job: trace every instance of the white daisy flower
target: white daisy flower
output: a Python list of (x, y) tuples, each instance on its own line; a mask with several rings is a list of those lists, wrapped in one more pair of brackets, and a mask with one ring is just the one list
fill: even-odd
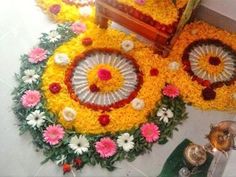
[(129, 40), (123, 40), (121, 44), (122, 49), (126, 52), (127, 52), (133, 49), (134, 48), (134, 44), (133, 41)]
[(31, 113), (26, 117), (27, 123), (28, 124), (32, 126), (34, 129), (34, 127), (38, 127), (38, 128), (42, 126), (45, 121), (46, 117), (45, 118), (45, 113), (43, 112), (38, 111), (40, 110), (35, 110), (35, 111)]
[(69, 107), (65, 107), (62, 112), (62, 114), (65, 120), (68, 121), (73, 121), (76, 117), (77, 113), (74, 109)]
[(28, 69), (24, 71), (24, 77), (23, 75), (22, 80), (25, 82), (23, 83), (27, 83), (32, 84), (30, 83), (36, 82), (39, 77), (38, 73), (37, 75), (35, 71), (36, 70), (30, 69)]
[(142, 110), (144, 108), (145, 104), (143, 100), (138, 98), (136, 98), (132, 100), (131, 103), (132, 107), (136, 110)]
[(168, 68), (173, 71), (177, 71), (180, 67), (180, 64), (178, 62), (174, 61), (172, 62), (168, 65)]
[(70, 140), (69, 146), (73, 151), (74, 149), (75, 153), (79, 154), (80, 155), (84, 153), (85, 152), (87, 152), (89, 147), (90, 147), (89, 143), (87, 139), (84, 135), (80, 135), (79, 138), (76, 136), (72, 137)]
[(69, 56), (68, 58), (67, 54), (63, 53), (59, 53), (54, 56), (54, 61), (56, 64), (64, 66), (68, 64), (69, 62)]
[(160, 117), (160, 120), (166, 123), (168, 123), (170, 118), (174, 118), (172, 117), (174, 116), (172, 111), (171, 110), (166, 108), (167, 107), (163, 107), (159, 109), (157, 113), (157, 116)]
[(129, 133), (125, 133), (123, 134), (119, 136), (118, 135), (117, 143), (119, 147), (122, 147), (124, 151), (128, 152), (132, 149), (134, 148), (134, 141), (133, 143), (134, 138), (132, 134), (131, 136)]
[(90, 6), (83, 6), (85, 7), (80, 7), (79, 12), (81, 16), (87, 17), (91, 15), (92, 11), (92, 10)]
[(60, 40), (61, 36), (56, 30), (51, 31), (48, 35), (47, 38), (50, 42), (58, 42), (56, 41)]

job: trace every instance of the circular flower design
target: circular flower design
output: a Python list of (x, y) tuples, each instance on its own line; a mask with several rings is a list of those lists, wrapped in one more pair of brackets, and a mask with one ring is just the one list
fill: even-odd
[(148, 143), (154, 142), (154, 141), (158, 140), (159, 136), (160, 136), (160, 132), (158, 126), (153, 123), (145, 123), (147, 124), (143, 124), (141, 128), (141, 133), (142, 135)]
[(59, 65), (65, 66), (66, 65), (69, 63), (69, 56), (68, 58), (67, 54), (61, 53), (57, 53), (59, 54), (56, 54), (54, 58), (54, 62)]
[[(92, 50), (84, 53), (83, 57), (78, 57), (72, 65), (77, 67), (71, 68), (68, 72), (68, 76), (66, 80), (68, 80), (67, 85), (71, 93), (76, 95), (76, 99), (82, 104), (86, 105), (88, 107), (95, 109), (99, 108), (100, 109), (106, 110), (112, 107), (120, 107), (128, 103), (136, 96), (137, 92), (140, 88), (142, 82), (142, 78), (137, 65), (134, 61), (123, 55), (117, 51), (115, 52), (111, 52), (100, 50)], [(88, 79), (92, 77), (92, 80)]]
[(24, 107), (27, 108), (31, 108), (36, 106), (40, 101), (41, 96), (39, 91), (35, 90), (27, 90), (21, 98), (21, 102)]
[(46, 59), (47, 57), (47, 51), (41, 48), (34, 48), (29, 54), (29, 59), (28, 57), (29, 62), (33, 63), (37, 63), (42, 61)]
[(129, 40), (126, 40), (122, 41), (121, 45), (122, 49), (126, 52), (128, 52), (134, 48), (134, 45), (133, 41)]
[(132, 103), (132, 107), (136, 110), (142, 110), (144, 108), (145, 104), (143, 100), (138, 98), (134, 98), (136, 99), (132, 100), (131, 105)]
[(40, 110), (35, 110), (35, 111), (31, 113), (26, 117), (27, 123), (28, 124), (34, 128), (35, 127), (39, 128), (39, 127), (43, 126), (41, 125), (45, 122), (46, 116), (45, 118), (45, 114), (44, 112), (40, 112)]
[(235, 79), (236, 73), (236, 54), (233, 49), (225, 44), (219, 40), (209, 39), (204, 40), (199, 40), (194, 42), (188, 46), (185, 50), (182, 60), (184, 65), (185, 65), (185, 69), (191, 76), (195, 76), (200, 79), (197, 80), (202, 84), (206, 80), (211, 82), (209, 83), (229, 82)]
[(62, 114), (65, 120), (68, 121), (73, 121), (76, 117), (77, 114), (75, 110), (69, 107), (65, 107), (62, 112)]

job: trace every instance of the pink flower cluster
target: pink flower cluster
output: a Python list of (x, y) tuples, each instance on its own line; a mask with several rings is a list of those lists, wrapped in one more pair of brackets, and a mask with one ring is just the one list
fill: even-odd
[(35, 48), (32, 50), (31, 51), (28, 56), (29, 56), (28, 61), (29, 59), (29, 62), (33, 63), (37, 63), (42, 61), (46, 59), (47, 57), (47, 51), (41, 48)]
[(54, 145), (58, 144), (61, 139), (63, 139), (64, 135), (64, 133), (65, 133), (63, 128), (59, 125), (49, 125), (43, 133), (43, 137), (45, 141), (46, 142), (50, 144), (50, 145)]
[(37, 105), (40, 101), (41, 96), (39, 91), (35, 90), (27, 90), (27, 92), (26, 90), (21, 98), (21, 101), (22, 105), (26, 108), (31, 108)]
[(173, 85), (170, 84), (164, 87), (162, 92), (163, 94), (164, 95), (169, 97), (174, 98), (178, 96), (179, 96), (180, 93), (178, 88)]
[(103, 137), (105, 138), (101, 138), (100, 141), (96, 142), (95, 146), (96, 150), (100, 155), (103, 158), (105, 158), (113, 156), (117, 151), (117, 146), (115, 142), (111, 139), (108, 137)]
[(146, 123), (142, 125), (141, 129), (141, 133), (142, 135), (148, 143), (151, 143), (159, 139), (160, 134), (159, 127), (153, 123)]
[(78, 22), (76, 22), (71, 25), (71, 29), (75, 34), (79, 34), (85, 32), (86, 30), (86, 25), (84, 23)]

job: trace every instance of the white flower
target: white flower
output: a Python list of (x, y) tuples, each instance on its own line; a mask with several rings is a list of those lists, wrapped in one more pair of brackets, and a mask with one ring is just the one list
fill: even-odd
[(168, 123), (170, 118), (173, 118), (173, 112), (171, 110), (164, 107), (163, 107), (159, 109), (157, 113), (157, 116), (160, 117), (160, 120), (166, 123)]
[(38, 128), (45, 122), (46, 116), (45, 118), (45, 113), (43, 112), (38, 111), (40, 110), (35, 110), (35, 111), (31, 113), (26, 117), (27, 123), (28, 124), (32, 126), (33, 127), (38, 127)]
[(74, 149), (75, 153), (79, 154), (80, 155), (84, 153), (85, 152), (87, 152), (89, 147), (90, 147), (89, 143), (87, 139), (84, 135), (80, 135), (79, 138), (76, 136), (72, 137), (70, 140), (69, 146), (73, 151)]
[(77, 113), (74, 109), (69, 107), (65, 107), (62, 112), (62, 114), (65, 120), (68, 121), (73, 121), (76, 117)]
[(28, 69), (24, 71), (24, 77), (23, 75), (22, 79), (24, 82), (25, 83), (30, 83), (30, 84), (34, 82), (36, 82), (39, 77), (40, 76), (36, 74), (35, 71), (36, 70)]
[(48, 35), (47, 38), (50, 42), (58, 42), (56, 41), (60, 40), (61, 36), (56, 30), (51, 31)]
[(179, 69), (180, 65), (178, 62), (174, 61), (175, 62), (172, 62), (168, 65), (169, 69), (173, 71), (177, 71)]
[(134, 138), (132, 134), (131, 137), (129, 133), (125, 133), (121, 135), (119, 135), (117, 140), (118, 146), (123, 148), (123, 150), (127, 152), (134, 148), (134, 141), (133, 143)]
[(63, 53), (59, 53), (57, 54), (56, 54), (54, 58), (54, 62), (59, 65), (62, 65), (63, 66), (68, 64), (69, 62), (69, 56), (68, 58), (67, 54)]
[(145, 104), (143, 100), (138, 98), (136, 98), (131, 101), (132, 107), (136, 110), (142, 110), (144, 108)]
[(90, 6), (83, 6), (85, 7), (80, 7), (79, 12), (81, 16), (87, 17), (91, 15), (92, 11), (92, 10)]
[(122, 49), (126, 52), (127, 52), (133, 49), (134, 48), (134, 44), (133, 41), (129, 40), (123, 40), (121, 44)]

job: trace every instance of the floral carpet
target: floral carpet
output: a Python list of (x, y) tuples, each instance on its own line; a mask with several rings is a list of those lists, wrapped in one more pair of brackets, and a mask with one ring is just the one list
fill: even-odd
[(233, 111), (236, 107), (235, 69), (236, 65), (236, 36), (202, 22), (196, 22), (186, 26), (177, 41), (168, 58), (163, 58), (154, 53), (152, 46), (139, 41), (135, 35), (129, 35), (111, 28), (101, 29), (90, 20), (86, 21), (81, 20), (75, 22), (58, 25), (57, 29), (41, 35), (39, 45), (21, 57), (22, 63), (20, 73), (16, 76), (19, 83), (18, 87), (13, 91), (15, 105), (14, 110), (20, 122), (20, 133), (28, 131), (32, 134), (34, 144), (42, 150), (46, 157), (45, 161), (52, 160), (62, 167), (64, 173), (70, 172), (72, 167), (79, 169), (86, 165), (98, 165), (109, 170), (115, 170), (115, 162), (125, 159), (132, 161), (139, 155), (150, 151), (153, 143), (165, 144), (172, 136), (173, 132), (187, 117), (185, 104), (190, 104), (205, 110), (210, 109), (226, 111)]

